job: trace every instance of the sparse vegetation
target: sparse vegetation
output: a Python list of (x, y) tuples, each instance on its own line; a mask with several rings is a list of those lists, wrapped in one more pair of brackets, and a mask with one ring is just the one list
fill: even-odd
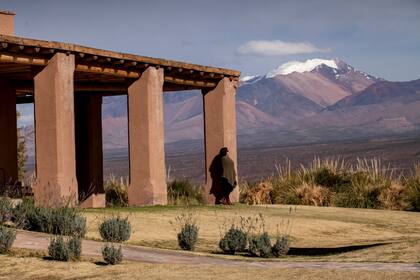
[(105, 246), (102, 249), (102, 255), (105, 262), (112, 265), (117, 264), (121, 262), (123, 258), (121, 244), (117, 247), (113, 242), (120, 243), (129, 240), (131, 235), (131, 225), (129, 221), (128, 222), (128, 217), (122, 219), (119, 215), (106, 220), (100, 224), (99, 228), (99, 232), (103, 240), (107, 242)]
[(70, 235), (79, 237), (83, 237), (86, 232), (86, 219), (80, 214), (76, 208), (68, 207), (53, 208), (41, 207), (37, 207), (31, 199), (25, 199), (15, 207), (12, 212), (12, 220), (15, 224), (16, 227), (29, 230), (55, 234), (58, 235)]
[(174, 228), (177, 234), (178, 245), (181, 249), (186, 250), (190, 250), (190, 251), (194, 250), (196, 244), (198, 239), (199, 228), (198, 228), (196, 220), (191, 212), (184, 212), (179, 215), (175, 217), (174, 221), (170, 221), (170, 223)]
[(50, 243), (48, 247), (48, 251), (49, 255), (53, 260), (64, 261), (68, 261), (70, 258), (69, 248), (63, 237), (64, 236), (54, 236), (50, 241)]
[(123, 258), (121, 245), (117, 246), (116, 246), (113, 244), (109, 244), (107, 243), (102, 249), (102, 255), (105, 262), (109, 264), (114, 265), (120, 263), (121, 263)]
[(411, 210), (420, 211), (420, 168), (416, 166), (412, 176), (406, 177), (394, 173), (390, 167), (385, 165), (378, 159), (359, 159), (355, 165), (348, 164), (343, 160), (325, 160), (315, 159), (309, 167), (301, 166), (293, 171), (289, 160), (286, 164), (277, 166), (277, 174), (256, 184), (242, 183), (241, 201), (248, 204), (286, 204), (324, 206), (336, 206), (354, 208), (366, 208), (400, 210)]
[(123, 218), (119, 216), (105, 220), (99, 227), (99, 231), (102, 238), (103, 239), (108, 242), (116, 242), (118, 243), (126, 241), (130, 238), (131, 234), (131, 225), (129, 221), (128, 222), (128, 217)]
[(6, 197), (0, 196), (0, 226), (7, 222), (11, 220), (13, 207), (10, 199)]
[(219, 243), (219, 247), (223, 252), (228, 254), (232, 254), (232, 255), (238, 252), (243, 252), (246, 250), (247, 246), (247, 242), (248, 238), (246, 232), (243, 231), (243, 230), (232, 225), (232, 226), (225, 234), (222, 238)]
[(202, 191), (200, 186), (194, 184), (187, 180), (183, 179), (181, 180), (174, 180), (168, 184), (168, 204), (173, 205), (191, 205), (202, 204), (203, 200), (203, 196)]
[(6, 252), (10, 250), (16, 237), (16, 233), (15, 230), (11, 229), (5, 227), (0, 225), (0, 254), (6, 253)]
[(106, 202), (106, 206), (111, 207), (123, 207), (128, 206), (128, 198), (127, 187), (128, 185), (127, 180), (122, 177), (118, 178), (113, 175), (110, 175), (105, 181), (104, 185)]

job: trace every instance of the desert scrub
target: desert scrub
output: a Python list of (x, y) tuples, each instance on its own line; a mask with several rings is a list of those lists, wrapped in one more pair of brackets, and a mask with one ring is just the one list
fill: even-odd
[(238, 252), (242, 252), (246, 251), (248, 238), (246, 232), (243, 230), (232, 225), (232, 227), (227, 231), (219, 242), (219, 247), (223, 252), (228, 254), (232, 254), (232, 255)]
[(32, 200), (25, 199), (13, 209), (12, 219), (16, 226), (16, 227), (33, 231), (35, 231), (55, 234), (58, 235), (72, 235), (79, 237), (83, 237), (86, 232), (86, 219), (80, 214), (76, 208), (66, 207), (55, 208), (37, 207)]
[(122, 262), (123, 257), (121, 245), (117, 246), (116, 246), (113, 244), (106, 244), (102, 249), (102, 254), (104, 261), (108, 264), (114, 265)]
[(68, 245), (65, 241), (63, 237), (64, 236), (56, 236), (52, 238), (48, 247), (48, 251), (49, 255), (53, 260), (62, 261), (69, 261), (70, 257), (70, 255)]
[(174, 180), (168, 184), (168, 204), (173, 205), (186, 205), (203, 204), (203, 196), (202, 191), (200, 186), (194, 184), (188, 180), (183, 179), (181, 180)]
[(420, 211), (420, 164), (418, 164), (414, 166), (413, 174), (408, 178), (403, 178), (402, 180), (404, 185), (406, 189), (406, 198), (405, 198), (407, 205), (408, 203), (407, 210), (417, 211)]
[(263, 232), (262, 234), (258, 235), (254, 235), (249, 238), (249, 242), (248, 247), (249, 253), (254, 256), (258, 256), (266, 258), (270, 257), (272, 254), (271, 241), (269, 236), (267, 232)]
[(283, 236), (278, 238), (277, 238), (275, 243), (273, 244), (272, 249), (272, 255), (276, 257), (280, 257), (285, 256), (288, 254), (290, 247), (290, 241), (288, 236)]
[(116, 242), (118, 243), (126, 241), (130, 238), (131, 234), (131, 225), (127, 217), (123, 218), (118, 216), (106, 220), (100, 224), (99, 229), (100, 234), (103, 239), (108, 242)]
[(127, 187), (128, 183), (126, 182), (129, 180), (126, 180), (122, 177), (118, 178), (112, 175), (110, 175), (105, 181), (104, 188), (105, 192), (106, 206), (111, 207), (123, 207), (128, 206), (128, 198)]
[(13, 209), (12, 204), (10, 199), (6, 197), (0, 196), (0, 226), (7, 222), (11, 220), (12, 216), (12, 211)]
[(270, 193), (273, 189), (272, 184), (269, 180), (264, 180), (254, 184), (248, 182), (244, 182), (240, 183), (240, 202), (245, 203), (249, 205), (268, 204), (272, 204)]
[(5, 227), (0, 225), (0, 254), (2, 254), (8, 252), (12, 246), (14, 241), (16, 237), (16, 233), (15, 230), (11, 229)]
[(196, 220), (191, 212), (185, 212), (175, 217), (174, 221), (170, 221), (170, 223), (176, 232), (177, 234), (178, 245), (181, 249), (186, 250), (194, 250), (196, 244), (198, 240), (198, 236), (199, 230)]
[(82, 239), (76, 236), (75, 236), (71, 238), (70, 237), (67, 243), (68, 248), (69, 252), (69, 256), (71, 260), (75, 260), (76, 261), (80, 260), (81, 255), (82, 251)]

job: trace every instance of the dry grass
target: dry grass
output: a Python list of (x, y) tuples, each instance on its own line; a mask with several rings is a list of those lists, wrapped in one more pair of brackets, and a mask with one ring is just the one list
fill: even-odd
[[(293, 260), (376, 261), (391, 262), (420, 262), (420, 213), (411, 212), (323, 207), (298, 206), (291, 218), (293, 225), (291, 230), (292, 240), (292, 247), (338, 247), (385, 242), (389, 244), (351, 252), (311, 257), (299, 256), (291, 256), (286, 259)], [(88, 238), (97, 239), (99, 235), (97, 229), (98, 225), (104, 218), (117, 214), (128, 215), (134, 232), (128, 243), (147, 246), (171, 249), (177, 249), (176, 235), (169, 222), (187, 208), (176, 206), (168, 206), (166, 207), (149, 207), (94, 210), (86, 210), (84, 214), (88, 221)], [(233, 207), (223, 207), (196, 206), (188, 208), (196, 217), (200, 231), (196, 250), (200, 252), (209, 253), (219, 250), (217, 245), (220, 238), (220, 226), (230, 220), (243, 216), (255, 216), (261, 213), (265, 219), (265, 227), (271, 236), (275, 237), (278, 225), (283, 223), (290, 218), (289, 213), (290, 207), (277, 205), (263, 206), (251, 206), (237, 205)]]
[(29, 257), (23, 258), (0, 255), (0, 279), (98, 279), (102, 280), (109, 279), (177, 279), (181, 280), (188, 279), (224, 279), (229, 280), (264, 279), (268, 280), (273, 279), (341, 279), (368, 280), (391, 279), (402, 280), (419, 279), (420, 273), (398, 272), (338, 270), (306, 269), (257, 268), (247, 267), (228, 267), (200, 266), (152, 264), (129, 262), (124, 262), (120, 265), (112, 266), (104, 266), (86, 261), (74, 263), (67, 263), (52, 261), (46, 261), (39, 258)]

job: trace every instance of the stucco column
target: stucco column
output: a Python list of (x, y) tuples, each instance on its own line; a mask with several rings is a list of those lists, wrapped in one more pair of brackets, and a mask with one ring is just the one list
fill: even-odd
[(74, 105), (74, 91), (73, 80), (75, 65), (74, 55), (68, 55), (61, 53), (57, 53), (49, 62), (47, 66), (34, 78), (35, 114), (36, 166), (36, 184), (34, 190), (34, 197), (36, 205), (51, 206), (57, 206), (65, 203), (76, 204), (78, 195), (75, 161)]
[(163, 90), (164, 76), (163, 69), (158, 69), (150, 67), (143, 72), (141, 77), (128, 88), (128, 116), (129, 138), (130, 174), (130, 185), (128, 189), (128, 193), (129, 205), (144, 205), (167, 204), (167, 188), (165, 175), (164, 138), (163, 99)]
[[(237, 149), (236, 126), (236, 108), (235, 104), (237, 83), (228, 79), (230, 78), (223, 78), (213, 90), (208, 92), (203, 92), (204, 120), (205, 154), (206, 181), (204, 189), (205, 201), (209, 204), (213, 204), (215, 201), (215, 197), (209, 194), (212, 181), (209, 171), (209, 167), (213, 159), (219, 152), (222, 147), (228, 147), (229, 151), (229, 155), (235, 164), (235, 168), (237, 169)], [(239, 202), (239, 189), (237, 186), (230, 196), (232, 202)]]
[(102, 138), (102, 96), (97, 94), (89, 93), (75, 93), (75, 118), (76, 150), (76, 172), (78, 185), (79, 201), (82, 202), (82, 207), (105, 207), (105, 197), (103, 185), (103, 161)]
[(14, 88), (5, 80), (0, 80), (0, 187), (5, 183), (14, 184), (18, 179), (17, 147), (17, 130), (16, 107), (16, 94)]

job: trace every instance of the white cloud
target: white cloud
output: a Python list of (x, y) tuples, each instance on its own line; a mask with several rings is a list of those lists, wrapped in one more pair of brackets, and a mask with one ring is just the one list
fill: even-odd
[(239, 46), (237, 50), (239, 54), (249, 54), (269, 56), (291, 55), (294, 54), (303, 54), (321, 52), (328, 52), (332, 50), (319, 48), (309, 43), (303, 42), (286, 42), (279, 40), (274, 40), (270, 41), (266, 40), (252, 40), (254, 41), (249, 41), (243, 45)]

